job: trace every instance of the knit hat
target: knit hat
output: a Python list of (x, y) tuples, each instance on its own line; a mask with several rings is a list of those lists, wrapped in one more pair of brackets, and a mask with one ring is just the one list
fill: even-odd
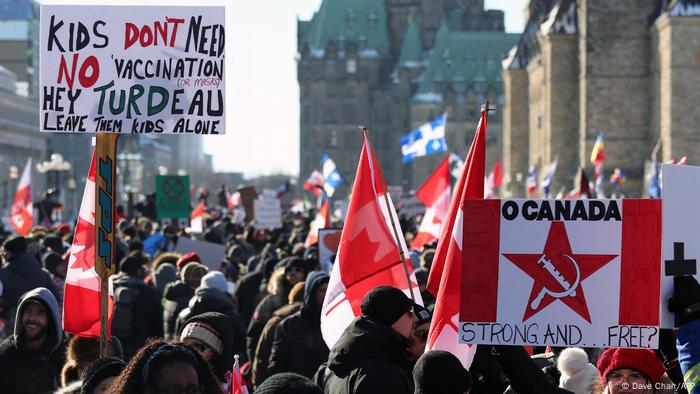
[(413, 308), (415, 317), (416, 315), (417, 321), (415, 325), (417, 327), (427, 322), (430, 322), (432, 318), (432, 314), (429, 310), (422, 306), (414, 303)]
[(603, 384), (605, 384), (605, 380), (608, 374), (618, 369), (624, 368), (633, 369), (647, 376), (650, 380), (652, 384), (656, 384), (665, 372), (665, 369), (662, 363), (653, 351), (648, 349), (629, 349), (611, 348), (604, 351), (599, 360), (597, 366), (600, 373)]
[(56, 267), (64, 262), (63, 258), (58, 254), (54, 252), (49, 252), (43, 256), (42, 261), (44, 268), (50, 272), (55, 273)]
[(223, 341), (219, 333), (215, 329), (208, 325), (201, 322), (192, 322), (185, 325), (180, 335), (180, 340), (184, 342), (188, 338), (194, 338), (204, 343), (211, 348), (218, 354), (221, 355), (223, 351)]
[(323, 394), (323, 391), (309, 379), (301, 375), (294, 373), (279, 373), (268, 378), (255, 390), (253, 394)]
[(566, 389), (576, 394), (588, 394), (592, 385), (600, 379), (600, 374), (597, 368), (588, 362), (588, 355), (582, 348), (567, 348), (562, 351), (557, 360), (557, 368), (561, 373), (559, 383), (559, 387)]
[(192, 262), (196, 262), (201, 263), (201, 259), (198, 254), (197, 254), (193, 252), (189, 252), (181, 256), (176, 263), (176, 267), (178, 270), (182, 270), (188, 263)]
[(136, 269), (146, 264), (146, 260), (141, 252), (132, 252), (121, 260), (119, 264), (119, 270), (122, 272), (132, 272)]
[(121, 360), (115, 357), (110, 357), (106, 358), (100, 358), (91, 363), (85, 370), (81, 376), (82, 380), (82, 388), (80, 392), (82, 394), (92, 394), (99, 384), (99, 383), (108, 378), (118, 376), (125, 367), (125, 363)]
[(202, 277), (201, 281), (200, 288), (206, 288), (215, 289), (225, 293), (227, 292), (228, 288), (226, 279), (222, 273), (218, 271), (211, 271)]
[(364, 298), (361, 304), (361, 310), (363, 315), (368, 317), (373, 320), (391, 326), (404, 314), (412, 307), (413, 303), (401, 290), (390, 286), (380, 286), (371, 290)]
[(413, 376), (415, 387), (415, 394), (461, 394), (467, 391), (471, 388), (472, 382), (471, 375), (462, 365), (458, 358), (449, 352), (437, 350), (433, 350), (425, 353), (418, 359), (413, 371)]
[(180, 274), (181, 276), (181, 280), (189, 286), (193, 288), (199, 287), (202, 278), (207, 272), (207, 267), (199, 263), (195, 262), (190, 262), (185, 265)]
[(3, 245), (3, 248), (15, 255), (23, 253), (27, 250), (27, 242), (24, 236), (16, 236), (8, 239)]
[(158, 267), (153, 275), (153, 281), (155, 286), (163, 293), (166, 285), (172, 281), (176, 280), (177, 276), (177, 271), (176, 267), (172, 264), (168, 263), (162, 263)]

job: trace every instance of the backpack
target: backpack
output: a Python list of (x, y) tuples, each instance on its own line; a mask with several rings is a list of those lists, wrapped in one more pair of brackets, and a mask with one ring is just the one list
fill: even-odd
[(120, 286), (115, 289), (114, 298), (114, 308), (111, 327), (112, 335), (116, 336), (122, 341), (127, 342), (131, 340), (134, 334), (134, 327), (136, 322), (137, 316), (136, 310), (141, 291), (139, 287)]

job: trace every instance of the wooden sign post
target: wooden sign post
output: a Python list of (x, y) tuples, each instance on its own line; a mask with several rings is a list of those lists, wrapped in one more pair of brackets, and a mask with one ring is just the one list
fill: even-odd
[(115, 241), (116, 225), (115, 220), (116, 204), (116, 151), (119, 134), (97, 134), (96, 139), (96, 156), (95, 201), (96, 205), (95, 230), (95, 269), (100, 278), (100, 357), (108, 357), (107, 348), (110, 334), (108, 317), (109, 307), (108, 303), (109, 291), (109, 276), (115, 273), (117, 264), (115, 250)]

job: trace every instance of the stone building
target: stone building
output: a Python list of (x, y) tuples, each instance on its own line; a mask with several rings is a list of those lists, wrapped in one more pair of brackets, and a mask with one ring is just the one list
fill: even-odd
[(503, 64), (505, 97), (503, 154), (506, 188), (511, 195), (522, 196), (525, 191), (524, 183), (529, 166), (537, 166), (540, 177), (557, 154), (559, 163), (552, 187), (553, 192), (572, 189), (578, 166), (585, 166), (591, 179), (593, 171), (589, 158), (596, 136), (604, 132), (606, 154), (604, 191), (610, 196), (611, 189), (607, 179), (615, 168), (621, 168), (627, 179), (623, 192), (628, 196), (643, 196), (645, 161), (651, 160), (654, 147), (660, 143), (660, 153), (654, 160), (665, 161), (687, 154), (690, 164), (700, 162), (700, 139), (696, 128), (700, 121), (700, 112), (693, 108), (700, 100), (700, 0), (531, 0), (527, 12), (528, 20), (522, 37)]
[[(357, 125), (368, 126), (373, 146), (381, 162), (387, 182), (407, 189), (419, 187), (444, 156), (434, 155), (417, 159), (410, 165), (402, 164), (399, 138), (422, 124), (437, 118), (443, 111), (448, 113), (447, 136), (448, 150), (464, 156), (474, 134), (481, 104), (488, 98), (497, 106), (503, 102), (503, 87), (500, 63), (506, 52), (518, 41), (518, 35), (505, 33), (502, 11), (484, 10), (483, 1), (457, 0), (324, 0), (311, 21), (298, 21), (298, 78), (300, 86), (300, 177), (304, 179), (319, 166), (323, 152), (328, 152), (347, 181), (336, 193), (341, 197), (345, 195), (352, 183), (362, 141)], [(499, 110), (490, 120), (488, 153), (489, 167), (500, 155), (500, 114)]]

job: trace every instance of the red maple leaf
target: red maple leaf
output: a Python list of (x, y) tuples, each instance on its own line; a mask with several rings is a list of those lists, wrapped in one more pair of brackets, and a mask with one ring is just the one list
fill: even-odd
[(73, 242), (71, 253), (74, 258), (74, 261), (71, 267), (73, 269), (81, 268), (84, 272), (93, 269), (94, 265), (95, 231), (95, 226), (84, 219), (79, 217)]

